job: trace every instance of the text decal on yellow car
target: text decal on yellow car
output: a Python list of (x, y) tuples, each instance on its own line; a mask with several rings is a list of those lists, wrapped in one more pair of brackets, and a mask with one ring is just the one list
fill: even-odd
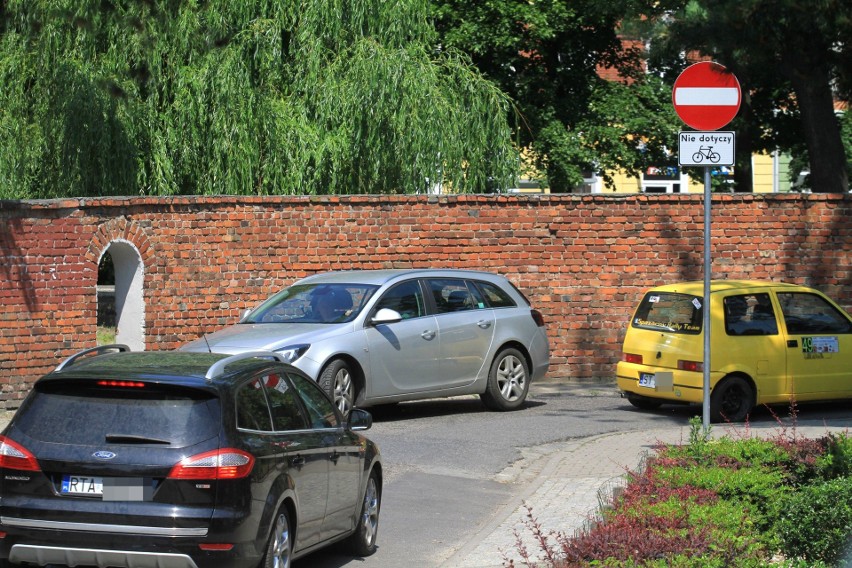
[(837, 353), (839, 352), (839, 344), (837, 336), (833, 337), (802, 337), (802, 349), (806, 359), (819, 359), (826, 358), (825, 354)]

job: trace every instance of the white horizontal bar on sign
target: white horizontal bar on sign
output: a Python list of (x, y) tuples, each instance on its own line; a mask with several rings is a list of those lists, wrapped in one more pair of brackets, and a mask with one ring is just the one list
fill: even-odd
[(739, 92), (737, 88), (713, 87), (680, 87), (675, 90), (674, 104), (686, 106), (736, 106), (739, 101)]

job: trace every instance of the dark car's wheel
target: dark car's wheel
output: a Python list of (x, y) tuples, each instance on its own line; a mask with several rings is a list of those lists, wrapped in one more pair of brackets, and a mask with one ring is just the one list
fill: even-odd
[(353, 407), (356, 394), (356, 385), (353, 373), (346, 361), (339, 359), (335, 359), (324, 368), (319, 378), (318, 384), (332, 399), (335, 405), (344, 417), (348, 416)]
[(381, 488), (376, 472), (372, 471), (369, 478), (356, 529), (349, 539), (348, 544), (353, 553), (358, 556), (369, 556), (377, 550), (377, 535), (381, 502)]
[(278, 514), (271, 534), (269, 540), (264, 558), (261, 564), (261, 568), (290, 568), (291, 564), (292, 548), (292, 544), (289, 520), (286, 510), (282, 509)]
[(740, 422), (744, 420), (755, 405), (755, 393), (748, 381), (741, 377), (732, 376), (718, 383), (711, 394), (710, 405), (710, 419), (714, 422)]
[(659, 408), (662, 404), (661, 401), (638, 395), (629, 392), (627, 395), (628, 402), (635, 407), (644, 410), (651, 410)]
[(529, 390), (529, 372), (526, 360), (521, 352), (513, 348), (507, 348), (498, 353), (491, 366), (485, 392), (481, 394), (481, 398), (486, 407), (495, 410), (513, 410), (522, 406)]

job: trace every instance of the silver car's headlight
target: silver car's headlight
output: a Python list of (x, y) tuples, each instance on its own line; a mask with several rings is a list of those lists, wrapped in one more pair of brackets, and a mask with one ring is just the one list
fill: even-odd
[(288, 363), (292, 363), (298, 359), (307, 351), (311, 344), (300, 344), (298, 345), (293, 345), (278, 349), (276, 351), (284, 356)]

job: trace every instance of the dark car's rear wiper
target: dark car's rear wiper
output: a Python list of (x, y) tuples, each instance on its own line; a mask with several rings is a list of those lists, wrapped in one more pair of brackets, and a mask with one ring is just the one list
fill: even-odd
[(137, 435), (127, 434), (107, 434), (105, 437), (107, 442), (116, 443), (143, 444), (158, 444), (169, 445), (172, 443), (168, 440), (160, 439)]

